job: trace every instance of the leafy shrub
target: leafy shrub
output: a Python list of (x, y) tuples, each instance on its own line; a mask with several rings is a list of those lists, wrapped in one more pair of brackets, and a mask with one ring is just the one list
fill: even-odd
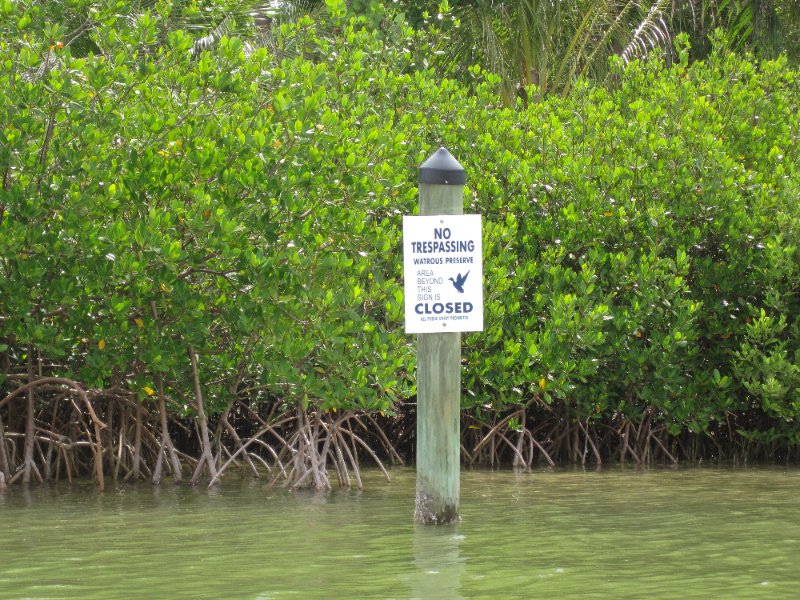
[(30, 348), (48, 369), (104, 390), (124, 390), (146, 400), (162, 385), (175, 417), (194, 413), (189, 347), (198, 353), (209, 413), (222, 413), (237, 395), (303, 409), (387, 411), (414, 395), (414, 340), (402, 334), (400, 215), (415, 211), (417, 166), (439, 145), (446, 145), (468, 170), (465, 211), (485, 214), (486, 331), (464, 337), (464, 407), (477, 415), (527, 407), (586, 422), (656, 418), (674, 432), (705, 431), (757, 406), (764, 419), (739, 428), (773, 427), (792, 436), (797, 417), (800, 292), (800, 210), (798, 206), (798, 76), (781, 61), (757, 63), (718, 50), (708, 62), (667, 68), (657, 61), (617, 66), (619, 84), (611, 89), (579, 83), (568, 98), (549, 98), (529, 106), (504, 107), (496, 78), (473, 68), (470, 89), (428, 69), (419, 61), (430, 39), (389, 18), (378, 28), (340, 14), (322, 28), (308, 18), (276, 33), (274, 49), (254, 48), (234, 36), (196, 53), (189, 33), (167, 27), (168, 3), (142, 14), (102, 13), (90, 35), (97, 52), (71, 52), (63, 26), (47, 24), (36, 4), (5, 2), (0, 47), (0, 109), (7, 117), (0, 134), (3, 191), (0, 212), (0, 329), (1, 377), (18, 385)]

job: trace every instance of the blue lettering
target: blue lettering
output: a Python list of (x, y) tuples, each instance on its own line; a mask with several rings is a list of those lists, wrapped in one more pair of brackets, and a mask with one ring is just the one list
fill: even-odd
[(434, 228), (434, 239), (450, 239), (451, 235), (451, 230), (448, 228)]
[(414, 309), (416, 314), (423, 315), (427, 315), (434, 314), (438, 315), (443, 314), (462, 314), (471, 313), (475, 306), (469, 302), (450, 302), (444, 303), (438, 302), (432, 304), (425, 302), (416, 304)]

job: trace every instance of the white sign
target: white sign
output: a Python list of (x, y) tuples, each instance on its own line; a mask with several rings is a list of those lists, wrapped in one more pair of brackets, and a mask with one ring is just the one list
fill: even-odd
[(481, 215), (438, 215), (434, 216), (403, 216), (404, 277), (405, 289), (405, 333), (431, 333), (483, 331), (483, 292)]

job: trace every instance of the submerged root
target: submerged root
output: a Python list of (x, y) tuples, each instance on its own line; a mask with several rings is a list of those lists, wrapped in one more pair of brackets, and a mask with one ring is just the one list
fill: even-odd
[[(246, 441), (239, 440), (237, 450), (229, 455), (228, 460), (218, 468), (216, 477), (212, 478), (209, 483), (209, 487), (215, 485), (220, 479), (228, 468), (236, 464), (236, 460), (240, 455), (244, 454), (252, 460), (256, 460), (264, 466), (267, 471), (271, 471), (276, 467), (280, 470), (280, 474), (287, 477), (286, 468), (281, 457), (272, 446), (261, 438), (269, 436), (282, 448), (288, 448), (289, 444), (280, 433), (281, 427), (290, 422), (292, 418), (284, 418), (271, 424), (265, 425)], [(249, 446), (258, 446), (267, 451), (272, 457), (274, 462), (272, 467), (266, 460), (256, 453), (248, 452)]]
[[(318, 490), (331, 490), (333, 477), (339, 487), (350, 487), (354, 484), (359, 489), (363, 488), (359, 455), (364, 454), (382, 470), (386, 479), (390, 480), (388, 472), (376, 453), (365, 439), (370, 432), (357, 413), (351, 412), (338, 416), (327, 413), (298, 411), (295, 417), (296, 429), (287, 437), (283, 448), (276, 459), (282, 470), (273, 477), (272, 484), (280, 481), (292, 489), (310, 488)], [(334, 477), (330, 474), (329, 467), (333, 468)], [(286, 469), (282, 465), (282, 460), (286, 460)]]
[(365, 457), (381, 469), (388, 481), (389, 475), (381, 459), (371, 445), (374, 439), (390, 458), (400, 460), (399, 455), (383, 432), (378, 429), (375, 420), (351, 411), (340, 415), (315, 411), (296, 410), (294, 414), (278, 416), (269, 423), (259, 419), (263, 426), (252, 435), (233, 438), (235, 449), (223, 449), (228, 457), (218, 466), (216, 476), (210, 479), (208, 486), (216, 485), (230, 468), (235, 467), (251, 470), (254, 462), (259, 462), (272, 476), (269, 485), (282, 484), (292, 489), (309, 488), (319, 490), (330, 490), (334, 486), (364, 488), (360, 460)]
[[(5, 397), (0, 397), (0, 475), (5, 486), (25, 482), (72, 480), (93, 475), (102, 491), (103, 476), (122, 482), (150, 479), (157, 486), (165, 476), (181, 483), (184, 469), (193, 481), (215, 486), (234, 469), (243, 477), (267, 475), (271, 485), (328, 490), (334, 487), (364, 487), (362, 462), (380, 468), (388, 480), (387, 464), (400, 463), (413, 452), (415, 415), (413, 402), (391, 417), (353, 411), (339, 414), (288, 406), (280, 398), (251, 404), (246, 394), (234, 394), (224, 410), (208, 416), (205, 428), (199, 414), (204, 401), (199, 384), (199, 366), (193, 361), (196, 416), (177, 415), (170, 410), (164, 382), (156, 381), (157, 392), (148, 403), (127, 389), (86, 390), (70, 380), (54, 377), (29, 378), (24, 373), (7, 380)], [(718, 459), (734, 449), (734, 460), (790, 459), (798, 453), (776, 441), (765, 442), (741, 436), (739, 420), (753, 417), (731, 414), (715, 430), (674, 433), (658, 409), (651, 407), (634, 417), (616, 412), (609, 420), (593, 414), (588, 419), (576, 414), (574, 407), (534, 405), (516, 407), (504, 414), (490, 412), (480, 419), (473, 414), (464, 414), (461, 441), (464, 464), (531, 470), (535, 465), (624, 463), (642, 465)]]
[[(41, 483), (45, 478), (42, 473), (48, 474), (52, 471), (49, 461), (53, 454), (46, 455), (42, 452), (41, 444), (37, 438), (37, 422), (45, 422), (37, 413), (35, 393), (43, 391), (56, 394), (56, 403), (67, 398), (73, 407), (82, 431), (86, 435), (87, 445), (91, 450), (93, 471), (99, 491), (104, 491), (103, 451), (101, 431), (108, 426), (99, 419), (86, 391), (76, 382), (68, 378), (56, 377), (46, 377), (34, 378), (34, 374), (29, 363), (27, 383), (22, 384), (0, 400), (0, 409), (14, 399), (26, 392), (26, 403), (22, 465), (10, 478), (9, 484), (20, 480), (26, 484), (32, 476)], [(4, 445), (2, 455), (4, 470), (14, 462), (9, 460)], [(89, 428), (88, 422), (92, 422), (93, 430)], [(76, 403), (74, 396), (81, 401)], [(12, 437), (10, 433), (6, 437)]]
[[(475, 419), (467, 428), (467, 432), (474, 431), (480, 432), (480, 439), (475, 445), (471, 453), (465, 450), (467, 460), (470, 465), (479, 464), (492, 466), (505, 463), (504, 457), (510, 453), (513, 468), (530, 470), (538, 457), (544, 460), (551, 466), (556, 466), (550, 455), (536, 438), (533, 431), (527, 427), (527, 416), (524, 409), (520, 409), (509, 414), (490, 426)], [(466, 448), (462, 443), (462, 449)]]
[[(636, 421), (620, 416), (609, 422), (557, 411), (541, 411), (519, 408), (501, 416), (495, 416), (488, 423), (467, 414), (462, 434), (462, 455), (466, 464), (486, 466), (508, 465), (518, 469), (530, 470), (536, 462), (545, 462), (550, 466), (562, 463), (601, 465), (605, 462), (633, 463), (639, 465), (659, 463), (677, 464), (680, 460), (707, 453), (712, 446), (722, 456), (722, 449), (716, 439), (705, 440), (701, 435), (677, 437), (670, 434), (666, 424), (658, 421), (656, 412), (652, 409), (646, 410), (641, 419)], [(536, 416), (537, 425), (533, 427), (528, 424), (533, 420)]]

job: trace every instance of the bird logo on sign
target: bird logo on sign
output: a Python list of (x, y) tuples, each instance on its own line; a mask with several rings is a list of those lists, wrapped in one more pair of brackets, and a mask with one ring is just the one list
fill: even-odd
[(464, 284), (470, 272), (471, 271), (467, 271), (464, 275), (457, 274), (455, 280), (452, 276), (448, 279), (453, 283), (454, 288), (460, 293), (464, 293)]

